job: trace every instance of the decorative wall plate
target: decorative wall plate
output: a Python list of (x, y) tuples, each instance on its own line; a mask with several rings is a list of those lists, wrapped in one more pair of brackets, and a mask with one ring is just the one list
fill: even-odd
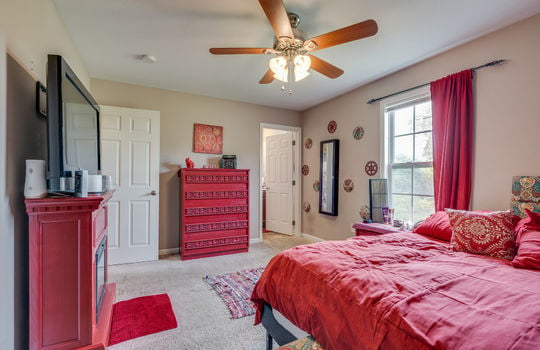
[(365, 171), (369, 176), (373, 176), (377, 174), (378, 170), (378, 164), (374, 161), (368, 161), (365, 166)]
[(310, 203), (306, 201), (306, 202), (303, 203), (303, 210), (307, 213), (309, 213), (311, 209)]
[(309, 166), (307, 165), (303, 165), (302, 168), (302, 174), (304, 175), (308, 175), (309, 173)]
[(313, 143), (311, 138), (307, 138), (304, 143), (304, 144), (306, 148), (307, 149), (311, 149), (312, 147), (312, 143)]
[(359, 214), (362, 219), (366, 220), (370, 219), (370, 210), (368, 206), (367, 205), (363, 205), (365, 206), (360, 207)]
[(354, 186), (354, 184), (352, 180), (350, 179), (346, 179), (345, 181), (344, 179), (343, 187), (346, 192), (351, 192), (353, 190)]
[(333, 133), (335, 132), (337, 128), (337, 123), (333, 120), (329, 122), (327, 128), (329, 133)]
[(313, 184), (313, 189), (317, 192), (319, 192), (320, 188), (320, 185), (319, 180), (315, 180)]
[(364, 135), (364, 131), (363, 127), (359, 126), (357, 126), (353, 131), (353, 138), (356, 140), (360, 140)]

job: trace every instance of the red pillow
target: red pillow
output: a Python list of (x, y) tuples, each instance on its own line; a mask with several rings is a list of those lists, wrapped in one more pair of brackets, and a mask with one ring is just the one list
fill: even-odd
[(520, 244), (520, 238), (523, 233), (528, 230), (540, 231), (540, 213), (533, 212), (525, 208), (525, 211), (527, 216), (519, 221), (516, 226), (514, 230), (517, 236), (517, 244)]
[(540, 231), (526, 231), (522, 233), (521, 242), (519, 246), (517, 255), (515, 257), (512, 262), (512, 265), (517, 268), (535, 269), (540, 270)]
[(451, 241), (452, 232), (452, 228), (449, 221), (448, 214), (444, 211), (438, 211), (430, 216), (413, 229), (412, 232), (418, 233), (435, 238), (447, 241)]
[(453, 232), (451, 240), (451, 246), (453, 250), (460, 251), (512, 260), (515, 254), (514, 216), (511, 211), (498, 211), (485, 213), (473, 212), (458, 210), (446, 209)]

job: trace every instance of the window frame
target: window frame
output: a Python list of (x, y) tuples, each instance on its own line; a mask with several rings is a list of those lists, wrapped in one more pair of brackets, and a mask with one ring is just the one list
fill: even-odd
[[(380, 151), (380, 163), (384, 165), (381, 168), (381, 177), (388, 179), (389, 206), (393, 208), (393, 197), (394, 193), (393, 188), (392, 169), (397, 167), (410, 168), (413, 173), (411, 176), (412, 187), (414, 183), (414, 169), (430, 167), (433, 167), (433, 161), (427, 162), (415, 162), (414, 159), (410, 162), (398, 163), (396, 166), (389, 161), (393, 158), (393, 144), (395, 135), (390, 136), (391, 126), (387, 110), (402, 108), (414, 105), (431, 100), (431, 95), (429, 86), (426, 86), (383, 100), (380, 105), (381, 125), (382, 134)], [(411, 205), (410, 208), (410, 218), (413, 219), (413, 203), (414, 197), (434, 197), (434, 195), (427, 195), (415, 194), (413, 192), (402, 194), (410, 196)], [(432, 132), (432, 128), (428, 131), (423, 131), (415, 133), (413, 128), (412, 132), (404, 135), (417, 135), (426, 132)], [(415, 150), (415, 144), (413, 140), (413, 150)]]

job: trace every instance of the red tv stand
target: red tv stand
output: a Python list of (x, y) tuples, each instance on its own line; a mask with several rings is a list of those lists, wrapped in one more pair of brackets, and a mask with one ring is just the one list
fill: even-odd
[[(106, 246), (107, 228), (107, 203), (112, 194), (105, 194), (86, 198), (30, 199), (25, 201), (27, 212), (29, 216), (29, 251), (30, 279), (29, 284), (30, 350), (40, 349), (56, 350), (67, 349), (105, 349), (108, 344), (112, 314), (112, 308), (116, 291), (116, 284), (107, 283), (107, 250)], [(98, 312), (96, 303), (98, 299), (102, 301)], [(98, 291), (104, 290), (103, 296), (99, 299)]]

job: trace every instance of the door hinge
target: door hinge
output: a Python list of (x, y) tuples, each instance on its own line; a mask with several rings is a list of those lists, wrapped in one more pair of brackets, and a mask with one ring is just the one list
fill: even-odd
[(293, 220), (292, 223), (293, 226), (295, 226), (295, 220)]
[(292, 142), (293, 147), (294, 146), (296, 145), (296, 141), (294, 139)]
[(292, 180), (292, 185), (295, 186), (296, 184), (295, 180)]

